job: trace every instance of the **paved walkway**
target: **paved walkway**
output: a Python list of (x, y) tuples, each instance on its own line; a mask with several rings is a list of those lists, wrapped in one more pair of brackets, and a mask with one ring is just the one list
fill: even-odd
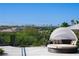
[(1, 47), (4, 51), (4, 56), (21, 56), (21, 48), (17, 47), (5, 46), (0, 46), (0, 49)]
[(53, 53), (48, 52), (48, 51), (47, 47), (27, 47), (26, 50), (27, 56), (79, 56), (79, 53), (74, 53), (70, 54), (64, 53), (57, 53), (53, 51)]
[[(48, 52), (48, 51), (47, 47), (27, 47), (25, 48), (26, 52), (26, 56), (79, 56), (79, 53), (67, 54), (61, 53), (57, 53), (53, 52), (53, 53)], [(22, 56), (22, 48), (17, 47), (5, 46), (0, 46), (1, 49), (2, 47), (5, 51), (4, 57), (5, 56)]]

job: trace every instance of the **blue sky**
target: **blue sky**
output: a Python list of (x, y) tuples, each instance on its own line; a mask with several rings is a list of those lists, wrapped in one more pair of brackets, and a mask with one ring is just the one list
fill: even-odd
[(17, 4), (19, 3), (15, 4), (10, 3), (8, 4), (9, 3), (4, 4), (6, 3), (2, 4), (1, 2), (0, 7), (0, 25), (22, 25), (31, 24), (40, 25), (47, 24), (51, 25), (49, 24), (56, 25), (60, 24), (65, 21), (66, 22), (70, 23), (71, 20), (77, 18), (79, 18), (79, 4), (70, 4), (72, 3), (68, 4), (62, 3), (64, 4), (60, 3), (59, 4), (57, 3), (52, 3), (46, 4), (48, 3), (43, 3), (39, 4), (41, 3), (37, 4), (39, 3), (35, 4), (33, 3), (19, 4), (21, 3)]

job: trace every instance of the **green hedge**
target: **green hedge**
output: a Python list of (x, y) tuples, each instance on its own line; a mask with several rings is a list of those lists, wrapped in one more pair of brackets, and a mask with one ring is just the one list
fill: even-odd
[(4, 50), (0, 48), (0, 54), (1, 56), (4, 52)]
[[(0, 33), (0, 42), (4, 44), (2, 45), (8, 45), (21, 46), (37, 46), (46, 45), (47, 43), (52, 30), (54, 29), (45, 29), (47, 28), (43, 29), (40, 29), (40, 30), (36, 28), (31, 27), (29, 28), (24, 28), (21, 30), (17, 32), (13, 33), (7, 33), (9, 32), (5, 33), (7, 32), (3, 33)], [(12, 39), (11, 36), (15, 36), (16, 37)]]

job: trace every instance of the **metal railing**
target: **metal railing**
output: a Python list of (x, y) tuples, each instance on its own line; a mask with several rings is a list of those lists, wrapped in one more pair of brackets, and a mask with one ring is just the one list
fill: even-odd
[(23, 48), (22, 46), (21, 51), (22, 56), (26, 56), (26, 50), (24, 46)]

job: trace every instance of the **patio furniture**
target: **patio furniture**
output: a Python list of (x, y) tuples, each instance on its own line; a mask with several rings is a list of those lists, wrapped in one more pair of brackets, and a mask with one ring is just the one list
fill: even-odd
[(75, 34), (71, 29), (65, 28), (57, 28), (55, 31), (54, 30), (50, 36), (50, 39), (48, 40), (52, 41), (53, 44), (49, 44), (47, 45), (48, 49), (49, 52), (53, 52), (54, 51), (59, 52), (70, 53), (74, 53), (78, 51), (78, 48), (76, 44), (77, 40), (78, 40)]
[(76, 49), (78, 49), (76, 45), (63, 44), (50, 44), (46, 47), (48, 47), (48, 51), (50, 52), (54, 52), (65, 53), (75, 53), (79, 50)]

